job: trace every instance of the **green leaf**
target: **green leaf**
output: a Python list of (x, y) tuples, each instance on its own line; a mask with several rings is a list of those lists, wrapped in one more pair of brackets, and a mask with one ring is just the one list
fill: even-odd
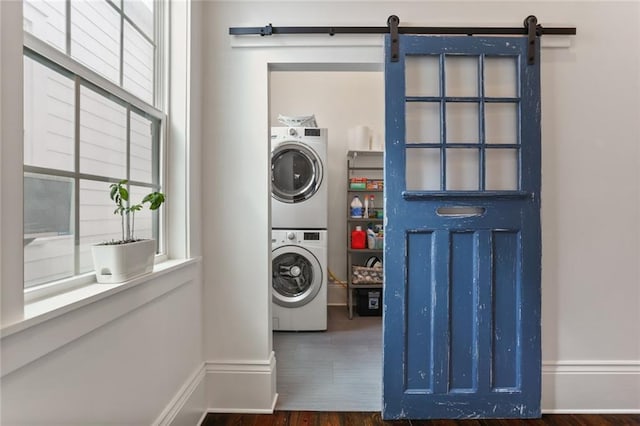
[(119, 194), (122, 200), (127, 201), (128, 201), (129, 197), (129, 194), (126, 188), (122, 187), (120, 187), (119, 190)]
[(118, 185), (116, 184), (111, 184), (110, 187), (110, 198), (113, 200), (115, 200), (116, 193), (118, 192)]
[(162, 204), (165, 200), (165, 197), (163, 193), (159, 192), (153, 192), (144, 197), (142, 203), (149, 202), (150, 204), (149, 208), (152, 210), (157, 210)]

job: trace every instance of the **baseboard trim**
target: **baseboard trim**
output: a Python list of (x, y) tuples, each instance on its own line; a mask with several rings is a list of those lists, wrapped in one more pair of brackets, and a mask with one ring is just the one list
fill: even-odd
[(224, 360), (206, 361), (206, 367), (207, 373), (226, 372), (267, 372), (274, 368), (275, 368), (275, 355), (273, 351), (267, 360)]
[(272, 352), (267, 360), (218, 360), (206, 362), (207, 411), (214, 413), (228, 412), (237, 413), (255, 413), (264, 414), (273, 413), (278, 396), (276, 392), (276, 363), (275, 354)]
[(620, 410), (622, 409), (607, 409), (603, 410), (595, 409), (557, 409), (550, 409), (548, 410), (542, 409), (542, 414), (606, 414), (640, 414), (640, 409)]
[[(275, 411), (275, 407), (278, 399), (278, 394), (276, 393), (273, 398), (271, 408), (266, 410), (262, 409), (242, 409), (233, 411), (229, 411), (233, 409), (208, 409), (207, 412), (210, 413), (231, 413), (254, 414), (271, 414)], [(206, 417), (206, 412), (205, 415)]]
[(640, 360), (564, 360), (562, 361), (544, 361), (542, 367), (542, 412), (548, 414), (615, 414), (640, 413), (640, 401), (637, 397), (640, 393)]
[[(542, 366), (543, 384), (543, 399), (542, 414), (640, 414), (639, 402), (633, 400), (633, 396), (640, 393), (640, 361), (632, 360), (607, 360), (605, 361), (545, 361)], [(207, 391), (208, 400), (204, 403), (198, 425), (204, 421), (207, 413), (227, 413), (270, 414), (274, 412), (279, 397), (275, 390), (275, 373), (276, 361), (273, 352), (268, 360), (210, 361), (202, 364), (187, 380), (153, 424), (160, 426), (170, 425), (180, 415), (198, 387), (204, 383), (208, 386)], [(225, 382), (238, 383), (237, 391), (242, 398), (230, 401), (219, 401), (209, 398), (210, 391), (226, 387)], [(265, 393), (271, 394), (269, 403), (265, 403)], [(250, 396), (252, 388), (259, 393)], [(581, 390), (576, 396), (576, 389)], [(602, 396), (609, 396), (605, 401)]]
[(154, 422), (153, 425), (162, 426), (169, 426), (176, 419), (196, 390), (203, 382), (206, 372), (205, 363), (202, 363), (196, 370), (187, 380)]
[(543, 374), (547, 373), (564, 374), (613, 374), (617, 373), (624, 374), (640, 374), (640, 361), (632, 360), (617, 360), (585, 361), (577, 360), (575, 361), (545, 361), (542, 365), (542, 370)]
[(204, 411), (206, 412), (203, 412), (200, 418), (196, 424), (197, 426), (201, 426), (205, 419), (208, 413), (208, 411)]

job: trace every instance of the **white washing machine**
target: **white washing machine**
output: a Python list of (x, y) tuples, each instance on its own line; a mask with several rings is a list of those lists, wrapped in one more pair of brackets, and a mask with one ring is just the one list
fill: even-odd
[(272, 323), (274, 331), (310, 331), (327, 329), (327, 230), (272, 230)]
[(328, 180), (326, 175), (327, 147), (327, 129), (323, 128), (293, 127), (272, 127), (271, 132), (271, 164), (272, 228), (279, 229), (326, 229), (328, 224)]

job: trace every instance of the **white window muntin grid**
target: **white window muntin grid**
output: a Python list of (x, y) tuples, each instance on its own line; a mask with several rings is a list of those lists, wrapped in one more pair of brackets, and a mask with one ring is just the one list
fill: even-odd
[[(100, 82), (111, 88), (121, 89), (101, 77), (77, 63), (73, 63), (73, 59), (58, 57), (60, 61), (82, 73), (86, 78), (74, 72), (66, 67), (47, 58), (34, 50), (27, 47), (25, 42), (24, 54), (31, 59), (37, 61), (53, 71), (71, 78), (76, 82), (74, 86), (76, 101), (74, 106), (76, 113), (74, 138), (75, 152), (75, 166), (73, 171), (43, 167), (24, 165), (24, 172), (33, 175), (51, 176), (74, 179), (74, 195), (75, 199), (73, 204), (74, 236), (74, 276), (58, 281), (66, 288), (84, 284), (88, 281), (86, 274), (79, 273), (80, 265), (80, 204), (79, 200), (80, 192), (80, 180), (111, 183), (118, 182), (118, 178), (80, 172), (79, 154), (80, 142), (80, 91), (82, 87), (90, 90), (126, 108), (127, 113), (126, 128), (127, 156), (126, 174), (125, 178), (129, 178), (130, 168), (130, 150), (131, 136), (130, 117), (132, 113), (149, 120), (153, 124), (152, 137), (153, 152), (152, 165), (153, 169), (151, 182), (139, 181), (130, 181), (130, 186), (149, 188), (149, 190), (160, 190), (162, 180), (162, 140), (164, 115), (147, 104), (132, 96), (127, 92), (119, 90), (117, 95), (94, 82)], [(28, 293), (25, 297), (52, 293), (58, 282), (53, 281), (25, 289)], [(160, 242), (164, 233), (161, 228), (159, 215), (153, 214), (153, 224), (154, 234)], [(39, 48), (43, 47), (36, 38), (34, 45)], [(45, 44), (45, 49), (55, 49)], [(158, 247), (161, 253), (163, 244)], [(27, 33), (24, 38), (29, 38)], [(65, 55), (58, 51), (59, 55)]]
[[(112, 10), (118, 17), (119, 27), (118, 77), (112, 81), (124, 88), (124, 42), (125, 22), (141, 37), (152, 46), (153, 58), (153, 66), (151, 87), (153, 91), (150, 102), (154, 105), (160, 105), (163, 98), (161, 93), (162, 89), (160, 82), (163, 71), (162, 67), (164, 62), (162, 49), (158, 49), (164, 38), (161, 30), (166, 24), (163, 2), (153, 1), (151, 34), (146, 33), (133, 18), (127, 14), (127, 9), (124, 5), (126, 0), (93, 0), (97, 4), (102, 3)], [(72, 54), (72, 6), (73, 0), (64, 0), (64, 29), (60, 28), (64, 33), (64, 46), (58, 46), (62, 53), (71, 58)], [(27, 35), (44, 43), (49, 44), (31, 33), (31, 29), (25, 27), (25, 43)]]

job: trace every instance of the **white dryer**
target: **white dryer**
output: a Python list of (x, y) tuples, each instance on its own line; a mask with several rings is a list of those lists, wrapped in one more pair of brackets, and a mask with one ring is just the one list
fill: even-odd
[(274, 331), (310, 331), (327, 329), (327, 230), (272, 230), (272, 323)]
[(271, 162), (272, 228), (279, 229), (326, 229), (328, 225), (328, 180), (326, 175), (327, 147), (327, 129), (323, 128), (295, 127), (272, 127), (271, 132)]

